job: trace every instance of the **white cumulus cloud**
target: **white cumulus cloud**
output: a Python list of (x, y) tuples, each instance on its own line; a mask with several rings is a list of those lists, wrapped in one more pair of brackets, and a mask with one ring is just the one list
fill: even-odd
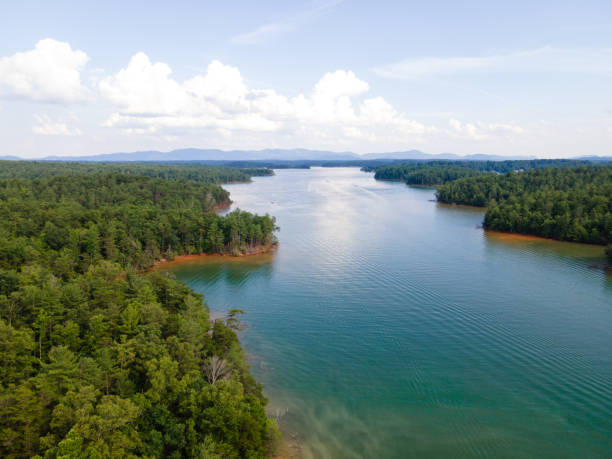
[(159, 115), (169, 115), (177, 113), (185, 104), (186, 95), (183, 87), (169, 77), (172, 72), (169, 66), (163, 63), (151, 63), (147, 55), (143, 53), (138, 53), (132, 57), (127, 67), (121, 70), (115, 75), (102, 79), (99, 85), (100, 93), (127, 113), (134, 114)]
[(89, 59), (85, 52), (78, 50), (73, 50), (68, 43), (46, 38), (38, 42), (33, 50), (17, 53), (11, 56), (0, 58), (0, 94), (10, 97), (19, 97), (41, 102), (62, 103), (72, 103), (85, 101), (91, 97), (91, 92), (81, 83), (81, 72)]
[(81, 129), (75, 128), (70, 128), (65, 122), (59, 121), (54, 121), (47, 115), (33, 115), (38, 124), (32, 127), (33, 132), (38, 135), (61, 136), (71, 136), (82, 135)]
[(248, 88), (238, 68), (226, 65), (216, 60), (210, 63), (205, 73), (182, 82), (175, 80), (168, 64), (158, 62), (154, 63), (143, 53), (139, 53), (131, 59), (126, 68), (100, 81), (99, 92), (119, 109), (107, 119), (105, 125), (121, 127), (127, 133), (148, 133), (185, 128), (200, 128), (213, 129), (225, 138), (238, 131), (257, 133), (273, 132), (339, 142), (349, 139), (365, 139), (372, 141), (383, 139), (398, 139), (411, 140), (435, 129), (406, 118), (381, 97), (365, 98), (370, 86), (350, 71), (339, 70), (325, 74), (313, 87), (309, 93), (287, 96), (270, 89)]
[(452, 118), (449, 120), (450, 134), (459, 137), (467, 138), (473, 140), (482, 140), (494, 137), (501, 137), (514, 134), (522, 134), (526, 131), (524, 128), (518, 125), (509, 123), (487, 123), (483, 122), (469, 123), (463, 123), (456, 119)]

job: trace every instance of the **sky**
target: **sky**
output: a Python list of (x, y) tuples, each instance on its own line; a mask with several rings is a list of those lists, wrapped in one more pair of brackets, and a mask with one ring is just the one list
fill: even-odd
[(354, 1), (350, 0), (229, 2), (193, 1), (3, 1), (0, 24), (0, 154), (34, 158), (51, 155), (74, 156), (145, 150), (167, 151), (179, 148), (257, 149), (272, 148), (304, 148), (362, 153), (419, 150), (429, 153), (481, 154), (548, 157), (612, 155), (612, 2), (607, 1)]

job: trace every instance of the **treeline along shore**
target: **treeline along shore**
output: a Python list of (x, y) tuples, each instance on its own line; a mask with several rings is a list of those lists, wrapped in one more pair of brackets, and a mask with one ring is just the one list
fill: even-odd
[(539, 236), (558, 240), (594, 244), (607, 245), (606, 253), (612, 263), (612, 164), (576, 160), (530, 160), (521, 161), (440, 161), (401, 165), (383, 166), (375, 169), (375, 178), (383, 180), (401, 180), (410, 185), (428, 185), (437, 187), (436, 196), (439, 202), (487, 207), (483, 225), (485, 229)]
[(275, 243), (275, 219), (237, 210), (221, 217), (213, 209), (229, 202), (229, 194), (215, 183), (250, 177), (251, 171), (169, 165), (107, 165), (64, 163), (0, 163), (0, 457), (99, 457), (204, 457), (208, 458), (265, 457), (271, 454), (278, 434), (275, 422), (267, 418), (261, 386), (253, 379), (235, 332), (240, 328), (239, 311), (231, 311), (226, 319), (212, 321), (201, 296), (162, 271), (142, 272), (160, 259), (185, 254), (216, 253), (238, 254)]
[(388, 180), (403, 181), (410, 185), (436, 186), (462, 178), (473, 177), (484, 173), (495, 174), (501, 174), (538, 169), (557, 167), (573, 167), (593, 165), (591, 161), (581, 160), (547, 159), (540, 160), (518, 160), (496, 161), (454, 161), (450, 160), (418, 161), (405, 164), (387, 165), (376, 167), (362, 167), (364, 171), (374, 171), (376, 180)]
[(185, 180), (218, 184), (242, 182), (249, 182), (253, 176), (267, 176), (274, 175), (274, 171), (270, 168), (253, 164), (249, 167), (228, 167), (220, 165), (213, 166), (196, 163), (186, 163), (182, 162), (170, 163), (144, 162), (79, 162), (57, 161), (1, 161), (0, 178), (39, 178), (60, 175), (69, 175), (115, 173), (173, 180)]

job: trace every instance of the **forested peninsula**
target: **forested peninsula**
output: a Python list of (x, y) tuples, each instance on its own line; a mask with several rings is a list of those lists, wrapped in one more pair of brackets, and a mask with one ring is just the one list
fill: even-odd
[(376, 180), (388, 180), (403, 181), (410, 185), (436, 186), (462, 178), (471, 177), (484, 174), (504, 174), (510, 172), (520, 172), (529, 170), (556, 167), (574, 167), (592, 165), (590, 161), (578, 160), (548, 159), (539, 159), (537, 160), (478, 161), (423, 161), (405, 164), (390, 165), (373, 168), (363, 168), (364, 171), (374, 171)]
[[(142, 273), (158, 259), (181, 254), (212, 253), (241, 253), (259, 245), (274, 244), (275, 218), (236, 211), (221, 217), (211, 210), (230, 201), (227, 191), (209, 182), (220, 180), (219, 171), (200, 168), (194, 181), (191, 169), (165, 165), (120, 166), (60, 164), (0, 164), (0, 206), (0, 457), (67, 457), (200, 457), (204, 458), (263, 457), (269, 455), (278, 433), (275, 423), (266, 417), (261, 386), (252, 378), (235, 332), (240, 326), (239, 311), (231, 311), (225, 320), (210, 321), (209, 312), (201, 296), (163, 272)], [(237, 170), (232, 176), (249, 178), (249, 174)]]
[(612, 242), (612, 167), (590, 167), (538, 169), (521, 173), (510, 173), (502, 175), (486, 175), (453, 181), (439, 187), (437, 191), (437, 199), (442, 202), (483, 206), (487, 206), (484, 222), (485, 229), (536, 235), (561, 240), (597, 244), (608, 244)]
[(383, 180), (400, 180), (410, 185), (425, 185), (437, 187), (436, 197), (439, 202), (487, 207), (483, 225), (485, 229), (533, 235), (565, 241), (607, 245), (606, 253), (612, 263), (612, 165), (600, 164), (578, 160), (519, 160), (515, 161), (432, 161), (379, 167), (375, 169), (375, 178)]
[(0, 178), (38, 178), (61, 175), (69, 175), (115, 173), (173, 180), (185, 180), (217, 184), (250, 181), (252, 176), (267, 176), (274, 175), (274, 171), (266, 167), (236, 167), (212, 166), (194, 163), (116, 162), (80, 162), (58, 161), (0, 161)]

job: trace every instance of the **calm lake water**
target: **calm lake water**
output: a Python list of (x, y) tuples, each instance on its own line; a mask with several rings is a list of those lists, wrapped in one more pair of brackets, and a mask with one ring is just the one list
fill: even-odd
[(603, 262), (603, 248), (486, 233), (480, 228), (483, 210), (435, 204), (433, 190), (408, 187), (400, 183), (379, 182), (355, 168), (329, 168), (306, 170), (276, 170), (276, 176), (256, 178), (252, 183), (226, 186), (237, 207), (278, 217), (280, 247), (275, 254), (236, 259), (211, 257), (168, 267), (177, 277), (205, 296), (213, 312), (221, 314), (234, 306), (244, 309), (249, 328), (242, 335), (255, 376), (264, 384), (272, 412), (279, 416), (284, 430), (299, 437), (306, 457), (372, 458), (419, 457), (603, 457), (612, 455), (612, 277), (588, 265)]

